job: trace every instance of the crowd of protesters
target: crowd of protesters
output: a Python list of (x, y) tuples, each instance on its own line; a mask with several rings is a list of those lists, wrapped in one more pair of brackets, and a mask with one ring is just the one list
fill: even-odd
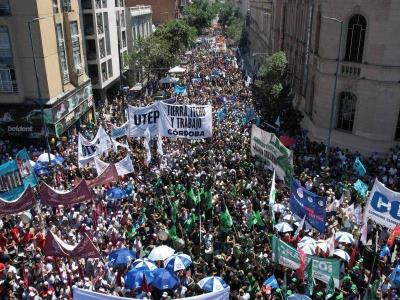
[[(275, 232), (272, 221), (269, 200), (272, 172), (250, 154), (251, 122), (243, 122), (243, 117), (252, 105), (252, 93), (246, 82), (247, 78), (239, 63), (240, 58), (235, 50), (229, 49), (224, 53), (214, 52), (209, 44), (199, 43), (185, 57), (187, 72), (179, 77), (179, 84), (187, 86), (187, 95), (177, 97), (177, 104), (212, 104), (214, 112), (224, 107), (226, 114), (220, 120), (214, 115), (213, 138), (203, 140), (163, 139), (164, 155), (158, 155), (155, 143), (152, 147), (152, 162), (147, 166), (143, 138), (122, 139), (129, 144), (129, 150), (122, 148), (111, 150), (106, 160), (114, 163), (129, 154), (134, 162), (135, 172), (122, 178), (117, 182), (94, 188), (95, 201), (68, 207), (44, 207), (39, 204), (27, 215), (2, 216), (0, 227), (0, 299), (71, 299), (73, 286), (105, 294), (134, 298), (151, 299), (183, 298), (204, 293), (196, 283), (206, 276), (218, 275), (229, 285), (232, 299), (281, 299), (297, 293), (304, 294), (307, 283), (298, 278), (296, 272), (273, 262), (269, 235), (276, 234), (294, 247), (303, 236), (310, 236), (316, 239), (327, 239), (336, 231), (350, 231), (357, 241), (360, 234), (361, 222), (348, 208), (363, 204), (363, 200), (352, 187), (358, 177), (352, 167), (356, 157), (361, 157), (368, 172), (362, 180), (371, 187), (375, 178), (379, 178), (386, 186), (396, 191), (400, 191), (397, 173), (400, 162), (400, 148), (392, 149), (389, 156), (374, 155), (367, 157), (343, 149), (333, 148), (327, 164), (325, 160), (325, 146), (299, 137), (292, 148), (294, 160), (294, 175), (307, 189), (327, 198), (331, 213), (327, 219), (327, 232), (323, 234), (309, 228), (302, 231), (297, 239), (293, 239), (294, 231), (283, 234)], [(336, 290), (331, 299), (362, 299), (369, 285), (376, 285), (377, 289), (374, 296), (378, 299), (398, 299), (397, 289), (392, 287), (388, 277), (398, 262), (394, 249), (383, 251), (389, 235), (389, 230), (371, 223), (368, 227), (368, 246), (358, 245), (354, 265), (349, 269), (347, 261), (341, 260), (341, 288)], [(150, 292), (124, 287), (124, 276), (129, 269), (129, 265), (122, 269), (112, 267), (108, 262), (108, 255), (112, 250), (125, 247), (135, 250), (138, 259), (144, 257), (156, 246), (164, 244), (191, 256), (193, 263), (190, 267), (177, 273), (181, 283), (173, 290), (159, 291), (150, 287)], [(52, 153), (66, 159), (61, 165), (53, 166), (51, 175), (44, 175), (40, 178), (58, 190), (71, 190), (76, 176), (91, 179), (98, 175), (93, 166), (77, 167), (77, 135), (72, 135), (65, 141), (58, 141), (52, 147)], [(43, 252), (46, 233), (48, 229), (68, 244), (76, 244), (82, 237), (82, 232), (90, 232), (94, 243), (101, 253), (101, 259), (65, 259), (45, 256)], [(120, 126), (124, 121), (122, 100), (117, 100), (98, 110), (98, 125), (88, 124), (81, 132), (89, 139), (94, 136), (99, 125), (109, 129), (111, 121)], [(288, 208), (289, 188), (277, 179), (277, 201)], [(7, 160), (19, 150), (9, 140), (0, 144), (2, 159)], [(106, 191), (113, 186), (126, 190), (128, 196), (119, 200), (108, 200)], [(327, 284), (317, 280), (311, 299), (325, 299)], [(228, 208), (234, 224), (227, 230), (221, 226), (220, 216)], [(253, 211), (260, 211), (264, 222), (251, 226), (247, 225)], [(280, 288), (272, 289), (262, 284), (270, 275), (276, 275)], [(151, 88), (142, 99), (131, 104), (144, 106), (153, 102)], [(33, 161), (43, 150), (25, 144)], [(132, 234), (132, 227), (141, 217), (147, 221)], [(282, 220), (290, 211), (274, 212), (276, 222)], [(217, 100), (219, 96), (231, 97), (232, 101), (224, 103)], [(200, 197), (198, 206), (188, 191), (192, 191)], [(354, 245), (338, 245), (350, 254)], [(206, 199), (211, 194), (213, 204), (208, 206)], [(216, 77), (212, 74), (217, 68), (220, 72)], [(173, 87), (166, 87), (166, 91), (173, 92)], [(381, 254), (375, 259), (375, 249)]]

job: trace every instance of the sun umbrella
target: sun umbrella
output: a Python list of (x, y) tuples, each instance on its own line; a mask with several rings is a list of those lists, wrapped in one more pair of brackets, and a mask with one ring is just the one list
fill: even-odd
[(151, 271), (157, 269), (157, 266), (151, 261), (145, 258), (146, 259), (139, 259), (135, 260), (132, 264), (133, 268), (136, 269), (142, 268), (147, 269)]
[(148, 259), (152, 261), (163, 261), (172, 256), (175, 252), (175, 250), (165, 245), (161, 245), (152, 249), (152, 250), (148, 256)]
[(125, 278), (125, 286), (131, 289), (141, 288), (143, 281), (143, 276), (145, 276), (147, 284), (151, 284), (154, 278), (154, 276), (153, 272), (145, 268), (134, 268), (128, 272)]
[(317, 247), (323, 251), (323, 252), (327, 252), (328, 250), (328, 241), (324, 240), (318, 240), (317, 243)]
[(174, 77), (168, 76), (165, 77), (160, 80), (159, 81), (160, 84), (166, 84), (175, 83), (179, 81), (179, 79)]
[(285, 222), (281, 222), (275, 225), (275, 229), (279, 232), (284, 232), (282, 233), (293, 231), (293, 228), (289, 223)]
[(350, 244), (354, 243), (354, 238), (352, 234), (347, 232), (339, 232), (335, 233), (335, 238), (339, 243), (343, 243)]
[(222, 278), (217, 276), (211, 276), (204, 278), (197, 283), (198, 286), (204, 291), (208, 292), (212, 292), (219, 291), (224, 289), (228, 286)]
[(286, 210), (286, 206), (282, 205), (284, 204), (277, 203), (272, 206), (274, 207), (272, 207), (274, 212), (278, 212), (281, 213), (285, 211)]
[(126, 265), (130, 262), (136, 259), (136, 253), (133, 251), (126, 248), (122, 248), (112, 251), (109, 255), (109, 262), (110, 262), (112, 266), (121, 265)]
[(294, 221), (295, 219), (293, 215), (292, 214), (288, 214), (283, 217), (283, 221), (290, 222)]
[(179, 280), (176, 275), (172, 272), (164, 268), (160, 268), (153, 271), (154, 275), (154, 280), (153, 278), (152, 286), (153, 286), (159, 290), (168, 290), (176, 288), (179, 282)]
[(122, 199), (126, 197), (127, 195), (126, 191), (120, 188), (113, 187), (107, 191), (107, 195), (108, 199), (114, 199), (112, 200)]
[(309, 255), (313, 255), (315, 254), (316, 246), (315, 244), (298, 244), (298, 248), (302, 250), (305, 253)]
[(304, 236), (298, 243), (298, 245), (308, 245), (310, 244), (316, 246), (316, 240), (308, 236)]
[(192, 261), (189, 255), (181, 253), (178, 253), (173, 255), (164, 261), (164, 264), (165, 268), (174, 271), (184, 270), (192, 264)]
[[(43, 153), (38, 157), (37, 161), (45, 163), (49, 163), (49, 154), (47, 153)], [(50, 160), (53, 161), (56, 159), (56, 156), (50, 153)]]
[(312, 300), (311, 298), (306, 295), (302, 294), (294, 294), (290, 296), (286, 299), (289, 300)]
[(335, 249), (333, 253), (333, 255), (335, 255), (342, 259), (347, 261), (347, 263), (350, 259), (350, 255), (348, 253), (341, 249)]

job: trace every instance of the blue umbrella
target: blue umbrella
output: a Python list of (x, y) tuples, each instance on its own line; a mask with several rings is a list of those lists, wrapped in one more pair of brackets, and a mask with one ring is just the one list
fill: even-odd
[(55, 162), (54, 163), (62, 165), (65, 160), (62, 156), (56, 156), (54, 160), (51, 162)]
[(144, 268), (135, 268), (129, 271), (126, 276), (125, 281), (125, 286), (131, 289), (136, 289), (141, 287), (143, 283), (143, 277), (145, 276), (147, 284), (148, 284), (152, 283), (154, 279), (154, 275), (153, 272), (148, 269), (143, 267)]
[(179, 282), (179, 280), (176, 276), (175, 274), (164, 268), (161, 268), (154, 271), (154, 275), (155, 275), (152, 285), (153, 286), (159, 290), (170, 290), (176, 288)]
[(192, 261), (189, 255), (180, 253), (177, 253), (172, 256), (164, 261), (165, 268), (174, 271), (184, 270), (192, 264)]
[(126, 189), (124, 189), (127, 194), (127, 195), (131, 195), (133, 191), (133, 186), (130, 182), (125, 188)]
[(126, 248), (122, 248), (112, 251), (109, 255), (109, 262), (110, 262), (112, 266), (122, 265), (126, 265), (130, 262), (135, 260), (136, 258), (136, 253)]
[(392, 287), (396, 288), (400, 287), (400, 265), (397, 265), (389, 276), (390, 282), (392, 286)]
[(196, 284), (204, 291), (209, 292), (213, 292), (217, 291), (222, 290), (228, 287), (228, 286), (221, 277), (215, 276), (210, 276), (204, 278)]
[(107, 191), (107, 197), (114, 200), (126, 198), (127, 194), (123, 189), (114, 187)]

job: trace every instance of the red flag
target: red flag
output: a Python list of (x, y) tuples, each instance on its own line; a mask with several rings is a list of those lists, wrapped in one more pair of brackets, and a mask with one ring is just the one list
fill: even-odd
[(398, 225), (396, 225), (392, 231), (388, 239), (387, 244), (390, 248), (394, 246), (393, 245), (395, 241), (396, 237), (400, 235), (400, 226)]
[(302, 282), (304, 279), (304, 275), (306, 259), (306, 254), (303, 250), (299, 248), (298, 251), (299, 258), (300, 262), (299, 268), (296, 271), (298, 277)]
[(148, 286), (146, 277), (144, 273), (143, 272), (143, 277), (142, 284), (141, 288), (143, 292), (148, 293), (150, 292), (149, 286)]
[(357, 252), (357, 247), (355, 245), (352, 247), (352, 251), (348, 265), (349, 270), (350, 269), (350, 267), (351, 269), (354, 264), (356, 258)]

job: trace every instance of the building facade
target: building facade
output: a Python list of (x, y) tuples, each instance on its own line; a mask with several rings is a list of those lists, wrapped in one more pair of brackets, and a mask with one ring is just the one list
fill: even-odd
[[(303, 125), (307, 129), (310, 139), (327, 142), (331, 111), (333, 111), (331, 145), (360, 151), (367, 154), (373, 152), (384, 153), (397, 144), (400, 137), (400, 57), (398, 53), (400, 45), (400, 35), (396, 33), (400, 25), (400, 2), (395, 0), (380, 2), (369, 0), (273, 0), (273, 51), (284, 50), (288, 56), (295, 95), (295, 103), (304, 113)], [(337, 85), (335, 90), (335, 77), (337, 76)]]
[(87, 67), (88, 74), (92, 81), (95, 98), (112, 100), (113, 95), (119, 90), (121, 75), (125, 70), (127, 63), (123, 60), (127, 55), (127, 38), (124, 0), (81, 0), (83, 32), (84, 32)]
[[(0, 137), (42, 138), (45, 129), (42, 125), (42, 116), (47, 124), (47, 128), (50, 135), (59, 137), (67, 130), (83, 117), (93, 118), (93, 98), (91, 83), (85, 72), (82, 43), (82, 38), (79, 14), (79, 6), (77, 0), (60, 1), (52, 0), (38, 0), (34, 1), (16, 0), (9, 1), (2, 0), (0, 7)], [(44, 109), (42, 114), (42, 104)]]
[(139, 5), (146, 5), (146, 6), (150, 5), (152, 9), (152, 16), (153, 22), (156, 26), (179, 17), (180, 13), (180, 8), (187, 2), (176, 0), (161, 0), (163, 1), (157, 0), (125, 0), (126, 7), (133, 7)]
[[(151, 35), (153, 30), (152, 15), (152, 11), (151, 6), (147, 5), (139, 5), (132, 7), (126, 7), (127, 32), (127, 36), (128, 52), (132, 53), (137, 50), (136, 47), (137, 39), (142, 38), (147, 38)], [(135, 64), (128, 77), (129, 85), (133, 85), (144, 80), (143, 75), (139, 68), (135, 68)]]

